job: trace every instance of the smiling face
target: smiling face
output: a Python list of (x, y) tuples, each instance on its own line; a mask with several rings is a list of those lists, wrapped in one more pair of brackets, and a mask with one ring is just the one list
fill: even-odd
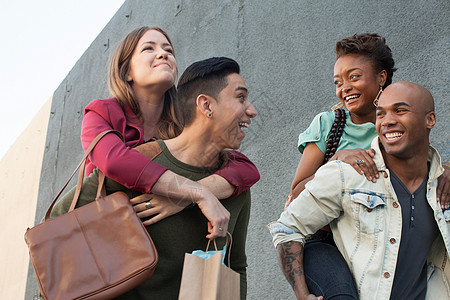
[(161, 90), (163, 93), (173, 86), (176, 79), (176, 61), (173, 52), (172, 46), (164, 35), (160, 32), (156, 30), (150, 29), (141, 37), (133, 53), (130, 63), (130, 69), (127, 76), (127, 80), (131, 85), (134, 91), (138, 93), (142, 90), (153, 89)]
[(211, 111), (214, 113), (212, 118), (214, 129), (214, 136), (219, 139), (220, 143), (225, 148), (238, 149), (245, 135), (243, 128), (248, 128), (251, 122), (251, 118), (255, 117), (257, 113), (255, 108), (250, 102), (248, 98), (248, 89), (242, 77), (238, 73), (233, 73), (226, 76), (225, 78), (228, 84), (218, 95), (216, 101), (212, 101), (211, 106)]
[(408, 82), (398, 82), (391, 85), (384, 91), (380, 97), (376, 115), (376, 128), (382, 145), (387, 154), (401, 158), (410, 158), (420, 151), (428, 151), (428, 141), (429, 133), (435, 122), (435, 117), (433, 101), (431, 94), (424, 88)]
[(380, 88), (384, 83), (386, 79), (386, 72), (384, 71), (377, 74), (371, 61), (363, 55), (357, 55), (351, 54), (342, 56), (336, 61), (334, 69), (334, 81), (336, 88), (336, 95), (349, 112), (354, 115), (363, 117), (367, 115), (373, 114), (375, 109), (373, 101), (378, 93)]

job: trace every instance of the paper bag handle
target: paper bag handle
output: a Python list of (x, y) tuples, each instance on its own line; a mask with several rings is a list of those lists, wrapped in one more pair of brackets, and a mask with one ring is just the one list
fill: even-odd
[[(230, 232), (227, 232), (226, 240), (226, 244), (224, 245), (228, 245), (228, 236), (230, 241), (228, 249), (228, 267), (230, 267), (230, 258), (231, 252), (232, 240), (232, 236)], [(204, 252), (208, 252), (211, 240), (208, 240), (208, 245), (207, 243), (206, 251)], [(213, 242), (215, 249), (215, 251), (218, 251), (215, 239), (214, 238)]]

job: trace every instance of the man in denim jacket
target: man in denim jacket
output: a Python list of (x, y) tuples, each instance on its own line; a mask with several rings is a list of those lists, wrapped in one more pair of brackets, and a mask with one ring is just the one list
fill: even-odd
[(450, 299), (449, 279), (450, 271), (447, 261), (450, 249), (450, 211), (442, 211), (436, 199), (437, 179), (443, 172), (439, 155), (429, 144), (429, 134), (436, 120), (432, 95), (425, 88), (408, 82), (397, 82), (389, 86), (381, 95), (377, 109), (376, 125), (378, 136), (371, 144), (375, 152), (374, 162), (382, 176), (374, 183), (359, 174), (349, 165), (339, 161), (333, 161), (320, 168), (304, 190), (281, 215), (279, 220), (268, 225), (278, 252), (281, 268), (293, 288), (298, 299), (317, 299), (315, 295), (309, 294), (303, 271), (303, 245), (306, 239), (322, 227), (330, 223), (336, 245), (344, 257), (352, 273), (361, 299)]

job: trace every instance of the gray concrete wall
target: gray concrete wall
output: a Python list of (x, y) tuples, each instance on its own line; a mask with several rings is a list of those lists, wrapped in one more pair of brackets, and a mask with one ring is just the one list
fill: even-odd
[[(291, 288), (282, 276), (277, 264), (275, 251), (265, 225), (280, 215), (300, 156), (296, 149), (297, 137), (309, 124), (315, 114), (327, 110), (337, 102), (332, 77), (334, 58), (333, 50), (336, 40), (354, 33), (377, 32), (385, 36), (393, 52), (398, 69), (393, 81), (408, 80), (426, 86), (435, 96), (438, 120), (432, 132), (432, 144), (436, 146), (446, 161), (450, 159), (449, 144), (449, 80), (450, 35), (448, 19), (450, 8), (449, 0), (411, 1), (308, 1), (192, 0), (148, 1), (128, 0), (124, 4), (76, 64), (54, 94), (42, 172), (36, 220), (40, 220), (52, 198), (82, 156), (79, 138), (83, 107), (91, 100), (108, 96), (106, 85), (106, 62), (117, 41), (132, 29), (142, 25), (155, 25), (164, 28), (173, 39), (180, 74), (191, 62), (213, 56), (227, 56), (235, 59), (241, 64), (243, 76), (250, 90), (250, 97), (260, 114), (252, 124), (241, 149), (259, 168), (262, 178), (252, 189), (252, 212), (248, 240), (248, 299), (294, 299)], [(26, 299), (30, 299), (37, 293), (37, 286), (30, 268)]]

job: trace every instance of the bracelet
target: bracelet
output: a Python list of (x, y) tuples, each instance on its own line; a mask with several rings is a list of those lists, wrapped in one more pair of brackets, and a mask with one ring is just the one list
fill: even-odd
[(450, 168), (450, 163), (448, 162), (444, 162), (443, 164), (442, 162), (442, 166), (446, 166), (446, 167)]

